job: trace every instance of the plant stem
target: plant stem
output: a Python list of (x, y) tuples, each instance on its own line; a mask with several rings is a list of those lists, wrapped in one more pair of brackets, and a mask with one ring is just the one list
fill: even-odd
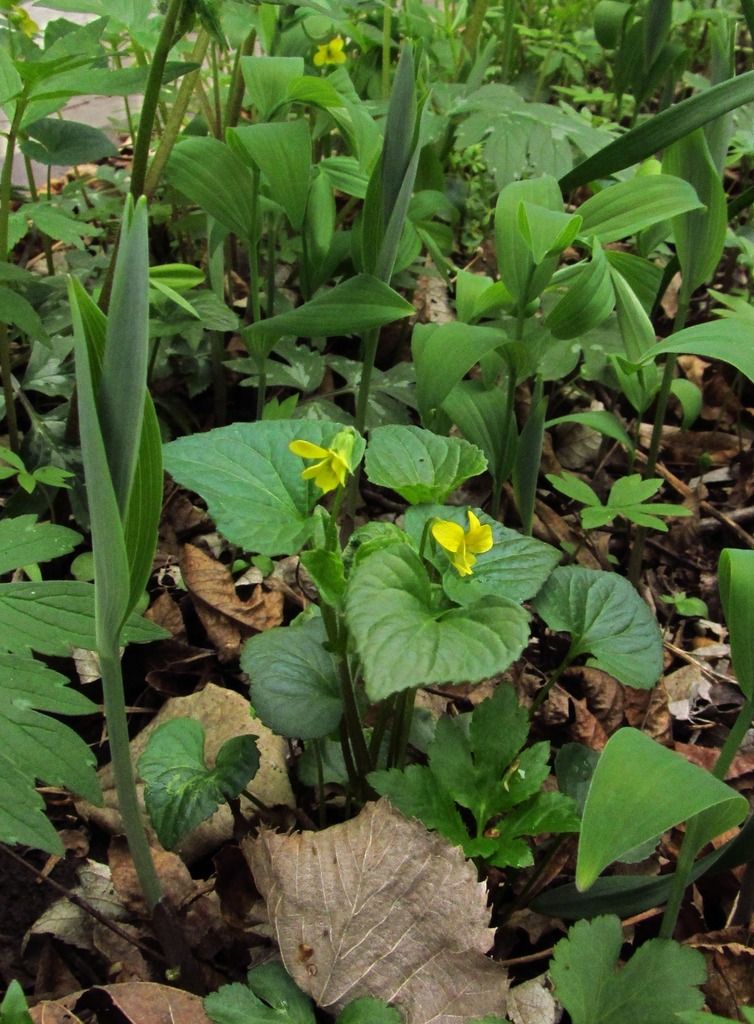
[(132, 859), (150, 914), (162, 898), (163, 891), (155, 868), (138, 805), (129, 742), (121, 665), (117, 641), (109, 643), (100, 639), (98, 646), (105, 712), (112, 763), (120, 814)]
[[(656, 408), (648, 455), (643, 474), (644, 480), (649, 478), (654, 474), (660, 447), (665, 417), (677, 360), (677, 355), (669, 354), (666, 360), (662, 379), (656, 402)], [(633, 585), (637, 587), (641, 571), (646, 535), (646, 528), (638, 527), (635, 534), (630, 556), (627, 574), (628, 578)], [(690, 298), (682, 286), (679, 298), (679, 303), (673, 327), (672, 335), (683, 328), (688, 314)]]
[[(464, 45), (468, 53), (473, 56), (476, 49), (483, 25), (488, 6), (488, 0), (475, 0), (471, 13), (467, 23), (463, 38)], [(516, 0), (511, 0), (510, 7), (514, 6)]]
[[(695, 816), (687, 825), (673, 878), (673, 886), (663, 916), (659, 937), (669, 939), (673, 936), (684, 895), (690, 880), (695, 858), (701, 846), (699, 831), (699, 816)], [(723, 781), (746, 733), (750, 727), (754, 716), (754, 698), (751, 698), (742, 706), (723, 746), (712, 771), (713, 776)]]
[(532, 717), (538, 709), (544, 702), (552, 689), (572, 663), (574, 659), (575, 655), (569, 650), (562, 662), (538, 692), (533, 701), (530, 710), (530, 717)]
[[(8, 261), (8, 241), (13, 162), (17, 137), (27, 104), (26, 90), (17, 99), (13, 118), (7, 136), (7, 146), (0, 181), (0, 260)], [(20, 444), (12, 379), (12, 369), (8, 328), (5, 323), (0, 323), (0, 372), (6, 409), (6, 416), (10, 449), (17, 454), (20, 448)]]
[(139, 125), (134, 146), (130, 193), (136, 199), (143, 193), (144, 189), (150, 145), (166, 62), (174, 41), (175, 32), (184, 0), (170, 0), (168, 8), (152, 59), (139, 120)]
[(503, 36), (503, 52), (501, 66), (501, 82), (506, 83), (510, 81), (512, 66), (513, 47), (515, 32), (515, 23), (518, 11), (518, 0), (505, 0)]
[(326, 813), (324, 783), (324, 771), (323, 764), (321, 740), (317, 739), (313, 741), (317, 778), (318, 814), (318, 821), (321, 829), (326, 827)]
[[(43, 247), (48, 276), (53, 277), (55, 272), (54, 267), (52, 248), (50, 236), (43, 232), (39, 231)], [(28, 156), (24, 153), (24, 162), (30, 196), (33, 203), (38, 202), (38, 192), (33, 171), (32, 162)]]
[[(144, 186), (144, 194), (151, 197), (156, 189), (163, 171), (177, 139), (201, 69), (199, 68), (183, 77), (163, 133), (146, 175)], [(202, 64), (210, 42), (208, 33), (204, 29), (200, 30), (189, 58), (191, 62)]]
[(363, 433), (365, 427), (371, 381), (379, 338), (379, 329), (375, 328), (365, 333), (363, 337), (363, 355), (361, 376), (357, 397), (355, 415), (355, 425), (358, 432)]
[(416, 695), (416, 689), (412, 688), (400, 694), (396, 703), (396, 716), (391, 737), (391, 766), (401, 770), (405, 765), (406, 757)]
[(237, 52), (234, 62), (226, 105), (224, 120), (224, 128), (233, 127), (237, 124), (240, 117), (243, 102), (245, 85), (242, 72), (241, 58), (252, 54), (256, 40), (256, 30), (252, 29)]
[(382, 41), (382, 95), (385, 100), (390, 96), (391, 81), (391, 55), (392, 33), (392, 0), (385, 0), (383, 10)]

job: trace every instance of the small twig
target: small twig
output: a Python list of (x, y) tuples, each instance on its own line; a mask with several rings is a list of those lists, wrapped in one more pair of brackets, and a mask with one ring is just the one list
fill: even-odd
[[(554, 947), (550, 947), (531, 954), (520, 957), (499, 961), (501, 966), (506, 967), (526, 964), (546, 959), (552, 955), (554, 951)], [(658, 915), (662, 913), (662, 907), (656, 907), (626, 919), (621, 922), (623, 928), (629, 927), (642, 922)]]
[(70, 891), (46, 875), (13, 851), (5, 843), (0, 843), (0, 848), (10, 858), (36, 876), (38, 881), (42, 881), (93, 918), (153, 960), (157, 960), (163, 963), (168, 963), (161, 953), (138, 940), (101, 913), (90, 903), (84, 898)]
[[(685, 498), (692, 498), (699, 501), (699, 509), (727, 527), (747, 548), (754, 549), (754, 537), (743, 529), (729, 516), (721, 512), (706, 500), (698, 500), (691, 488), (660, 463), (654, 465), (654, 472), (664, 479), (675, 490)], [(637, 450), (636, 457), (638, 461), (646, 463), (647, 457)]]
[(707, 666), (701, 661), (669, 641), (664, 641), (665, 648), (678, 657), (697, 668), (701, 673), (709, 678), (713, 681), (726, 683), (735, 687), (739, 686), (737, 680), (725, 674), (719, 672)]

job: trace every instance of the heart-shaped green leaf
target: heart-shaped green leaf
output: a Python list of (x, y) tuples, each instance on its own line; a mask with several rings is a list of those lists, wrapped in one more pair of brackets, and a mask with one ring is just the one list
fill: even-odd
[[(443, 586), (450, 599), (461, 605), (468, 605), (489, 596), (498, 596), (512, 601), (521, 602), (532, 598), (540, 589), (560, 560), (562, 554), (552, 546), (507, 528), (479, 509), (473, 509), (481, 523), (491, 527), (493, 535), (493, 547), (487, 552), (477, 555), (472, 576), (461, 577), (449, 564), (447, 556), (442, 551), (432, 558), (433, 563), (443, 574)], [(427, 519), (434, 518), (455, 522), (466, 529), (468, 525), (466, 508), (455, 506), (430, 505), (408, 509), (406, 515), (406, 530), (418, 548)]]
[(238, 796), (258, 770), (259, 756), (255, 738), (246, 734), (226, 741), (218, 752), (214, 769), (206, 768), (204, 758), (204, 729), (199, 721), (189, 718), (177, 718), (162, 724), (152, 734), (138, 764), (139, 772), (145, 783), (145, 805), (161, 843), (168, 849), (173, 848), (190, 831), (215, 812), (220, 803)]
[(366, 473), (372, 483), (392, 489), (411, 504), (442, 502), (466, 480), (483, 472), (488, 464), (484, 455), (475, 445), (456, 437), (443, 437), (418, 427), (392, 425), (377, 428), (371, 432), (365, 463)]
[[(203, 497), (218, 528), (228, 539), (246, 550), (271, 556), (295, 553), (308, 541), (313, 528), (312, 511), (322, 493), (312, 481), (301, 479), (306, 463), (287, 449), (292, 440), (303, 440), (328, 448), (343, 425), (325, 421), (299, 421), (279, 420), (237, 424), (178, 439), (165, 447), (165, 467), (177, 481)], [(356, 466), (363, 453), (364, 441), (356, 436), (351, 465)]]
[(413, 548), (406, 544), (391, 546), (372, 555), (356, 566), (350, 579), (346, 601), (347, 622), (362, 663), (367, 693), (373, 702), (410, 688), (432, 684), (467, 681), (474, 682), (504, 671), (520, 654), (528, 639), (528, 615), (522, 608), (502, 598), (488, 597), (465, 608), (447, 607), (438, 588), (432, 586), (424, 566)]
[(327, 635), (320, 618), (262, 632), (248, 640), (241, 655), (241, 665), (250, 680), (251, 701), (262, 722), (279, 735), (301, 739), (317, 739), (328, 735), (338, 727), (342, 713), (342, 703), (336, 665), (333, 656), (323, 647)]
[(535, 609), (552, 630), (571, 633), (570, 659), (586, 654), (591, 655), (587, 663), (605, 671), (626, 685), (646, 689), (653, 687), (662, 672), (662, 640), (656, 620), (629, 582), (616, 574), (591, 570), (575, 566), (557, 568), (551, 575), (535, 600)]

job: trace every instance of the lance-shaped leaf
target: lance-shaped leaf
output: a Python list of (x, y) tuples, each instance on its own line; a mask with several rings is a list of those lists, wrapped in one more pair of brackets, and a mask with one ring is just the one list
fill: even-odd
[(355, 999), (369, 995), (397, 1006), (408, 1024), (454, 1024), (483, 1014), (505, 1015), (506, 970), (484, 956), (491, 943), (485, 886), (477, 881), (476, 867), (464, 860), (462, 852), (381, 801), (367, 805), (356, 818), (321, 831), (282, 835), (267, 830), (244, 846), (256, 883), (265, 900), (284, 964), (296, 983), (321, 1006), (338, 1011)]
[(587, 663), (607, 672), (626, 685), (645, 689), (653, 687), (662, 672), (662, 638), (655, 618), (628, 581), (614, 573), (596, 571), (574, 566), (563, 566), (554, 571), (535, 599), (535, 609), (552, 630), (571, 633), (570, 660), (585, 654), (591, 655)]
[(37, 780), (69, 789), (97, 804), (102, 800), (94, 766), (95, 759), (87, 744), (68, 726), (39, 712), (70, 716), (96, 713), (97, 707), (87, 698), (68, 687), (65, 677), (30, 658), (14, 655), (0, 654), (0, 773), (4, 782), (0, 788), (0, 836), (5, 843), (23, 844), (61, 855), (63, 847), (55, 829), (44, 815), (44, 801), (34, 788)]
[(669, 173), (657, 175), (635, 177), (625, 182), (619, 182), (597, 193), (578, 208), (583, 222), (579, 233), (584, 237), (594, 236), (603, 244), (625, 238), (654, 224), (703, 206), (691, 183)]
[(389, 425), (377, 428), (371, 432), (365, 463), (366, 473), (372, 483), (392, 489), (411, 504), (441, 503), (466, 480), (483, 472), (487, 464), (484, 455), (475, 445), (456, 437), (442, 437), (428, 430), (410, 426)]
[(237, 154), (226, 144), (214, 138), (191, 137), (182, 140), (175, 146), (165, 171), (166, 180), (226, 228), (245, 241), (253, 237), (256, 230), (256, 212), (253, 197), (252, 173)]
[(220, 803), (237, 798), (259, 769), (259, 756), (255, 738), (249, 735), (241, 735), (228, 740), (220, 747), (213, 768), (205, 766), (204, 751), (205, 734), (201, 722), (190, 718), (178, 718), (160, 725), (152, 734), (138, 763), (139, 772), (145, 783), (145, 805), (160, 842), (168, 849), (175, 847), (185, 835), (216, 811)]
[(673, 334), (665, 341), (659, 343), (645, 354), (639, 365), (645, 365), (655, 360), (658, 356), (669, 353), (698, 355), (704, 358), (715, 359), (729, 363), (754, 383), (754, 327), (748, 317), (732, 316), (720, 321), (713, 321), (695, 325)]
[(741, 689), (750, 701), (754, 695), (754, 551), (725, 548), (721, 553), (719, 564), (719, 588), (729, 634), (734, 668)]
[(665, 831), (702, 813), (701, 828), (694, 830), (699, 847), (741, 822), (748, 810), (747, 800), (709, 773), (635, 729), (623, 728), (611, 737), (601, 755), (590, 784), (583, 815), (576, 870), (576, 886), (582, 891), (588, 888), (607, 866), (643, 844), (660, 837)]
[(346, 600), (347, 621), (362, 663), (367, 694), (373, 702), (407, 689), (424, 685), (466, 681), (475, 682), (503, 671), (519, 656), (528, 639), (528, 615), (521, 607), (501, 597), (489, 597), (462, 608), (439, 605), (425, 568), (413, 548), (405, 544), (391, 546), (367, 557), (352, 572)]
[(311, 171), (311, 137), (307, 121), (303, 119), (292, 121), (253, 124), (229, 129), (228, 144), (249, 159), (263, 174), (272, 199), (283, 207), (293, 228), (298, 231), (302, 227), (307, 204)]

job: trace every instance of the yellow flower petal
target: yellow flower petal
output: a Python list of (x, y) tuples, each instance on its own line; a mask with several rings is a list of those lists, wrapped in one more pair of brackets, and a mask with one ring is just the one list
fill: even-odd
[(300, 457), (309, 459), (313, 458), (326, 459), (329, 455), (328, 450), (320, 446), (305, 440), (293, 440), (289, 445), (289, 452)]
[(474, 555), (469, 553), (464, 545), (462, 549), (453, 556), (452, 563), (461, 576), (472, 574), (472, 567), (476, 561)]
[(483, 553), (491, 549), (493, 545), (493, 536), (491, 527), (488, 525), (481, 525), (479, 520), (473, 512), (468, 510), (469, 528), (465, 535), (465, 543), (469, 550), (478, 554)]
[(324, 494), (336, 489), (344, 480), (345, 475), (341, 481), (338, 474), (334, 470), (330, 461), (326, 460), (319, 464), (317, 468), (318, 472), (314, 478), (314, 482), (317, 487), (321, 489)]
[(314, 55), (313, 60), (313, 64), (317, 67), (321, 67), (325, 65), (327, 58), (326, 47), (320, 46), (317, 51)]
[(434, 538), (444, 549), (452, 553), (457, 553), (464, 543), (464, 532), (462, 527), (458, 524), (450, 521), (440, 520), (433, 525), (431, 531)]

